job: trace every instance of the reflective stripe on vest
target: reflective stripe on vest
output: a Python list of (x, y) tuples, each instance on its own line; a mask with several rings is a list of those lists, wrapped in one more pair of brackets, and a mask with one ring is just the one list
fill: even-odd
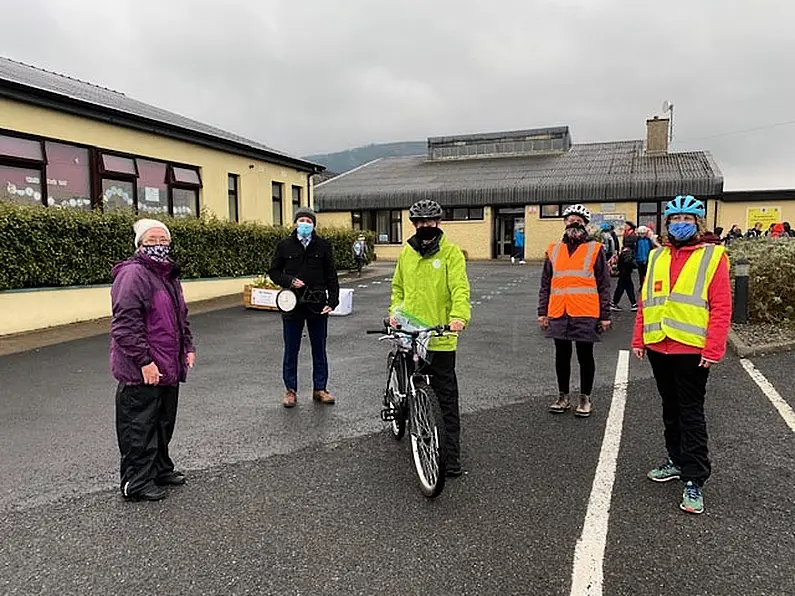
[(671, 249), (667, 247), (656, 249), (650, 257), (647, 275), (642, 289), (644, 325), (643, 329), (644, 343), (648, 345), (660, 342), (667, 337), (683, 344), (701, 348), (705, 346), (709, 317), (708, 290), (725, 250), (713, 244), (709, 244), (695, 250), (689, 255), (673, 289), (670, 288)]
[(547, 253), (553, 268), (548, 315), (553, 318), (558, 318), (566, 314), (573, 317), (598, 317), (600, 313), (598, 291), (594, 271), (594, 264), (600, 248), (599, 242), (588, 242), (577, 247), (573, 254), (569, 254), (568, 247), (562, 242), (551, 244)]

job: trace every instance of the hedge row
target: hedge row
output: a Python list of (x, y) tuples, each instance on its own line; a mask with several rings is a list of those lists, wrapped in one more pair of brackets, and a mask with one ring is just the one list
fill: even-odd
[[(22, 207), (0, 202), (0, 290), (26, 288), (102, 284), (111, 282), (111, 270), (114, 264), (130, 256), (134, 250), (132, 225), (137, 218), (132, 214), (103, 213), (40, 207)], [(183, 278), (204, 278), (256, 275), (266, 273), (274, 249), (278, 241), (290, 233), (291, 229), (250, 223), (238, 224), (204, 216), (199, 219), (160, 218), (171, 229), (175, 260), (181, 265)], [(325, 228), (319, 231), (333, 244), (337, 267), (342, 270), (354, 268), (352, 245), (359, 233), (351, 230)], [(368, 242), (372, 256), (373, 236), (369, 232)]]
[(729, 249), (730, 260), (734, 263), (740, 258), (747, 258), (750, 262), (749, 291), (749, 317), (752, 322), (783, 324), (795, 324), (795, 240), (789, 240), (766, 238), (762, 239), (739, 240), (732, 243)]

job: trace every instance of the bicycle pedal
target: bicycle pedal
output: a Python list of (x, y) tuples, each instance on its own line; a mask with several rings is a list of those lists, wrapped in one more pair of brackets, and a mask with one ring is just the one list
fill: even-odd
[(383, 408), (381, 411), (381, 417), (382, 421), (387, 422), (391, 422), (396, 420), (398, 416), (398, 410), (393, 408)]

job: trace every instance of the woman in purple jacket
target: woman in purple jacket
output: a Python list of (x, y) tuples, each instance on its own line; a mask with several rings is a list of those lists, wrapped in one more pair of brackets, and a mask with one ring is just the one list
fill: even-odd
[(116, 394), (116, 426), (121, 459), (120, 465), (121, 491), (125, 499), (157, 501), (165, 497), (164, 485), (184, 485), (185, 476), (176, 470), (168, 452), (168, 446), (174, 431), (180, 382), (185, 382), (188, 368), (192, 368), (195, 362), (195, 351), (187, 318), (188, 312), (179, 278), (179, 267), (170, 259), (171, 235), (165, 224), (156, 220), (142, 219), (134, 224), (136, 253), (130, 258), (116, 265), (113, 269), (111, 339), (110, 357), (112, 374), (119, 382)]

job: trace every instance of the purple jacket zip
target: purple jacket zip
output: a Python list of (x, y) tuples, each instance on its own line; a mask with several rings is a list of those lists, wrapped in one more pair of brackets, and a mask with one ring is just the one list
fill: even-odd
[(119, 263), (113, 268), (111, 338), (110, 361), (112, 374), (121, 383), (128, 385), (144, 384), (141, 367), (155, 362), (161, 374), (160, 385), (175, 386), (187, 379), (187, 354), (195, 351), (188, 321), (188, 310), (183, 296), (178, 267), (170, 262), (158, 263), (144, 256), (137, 254), (127, 260)]

